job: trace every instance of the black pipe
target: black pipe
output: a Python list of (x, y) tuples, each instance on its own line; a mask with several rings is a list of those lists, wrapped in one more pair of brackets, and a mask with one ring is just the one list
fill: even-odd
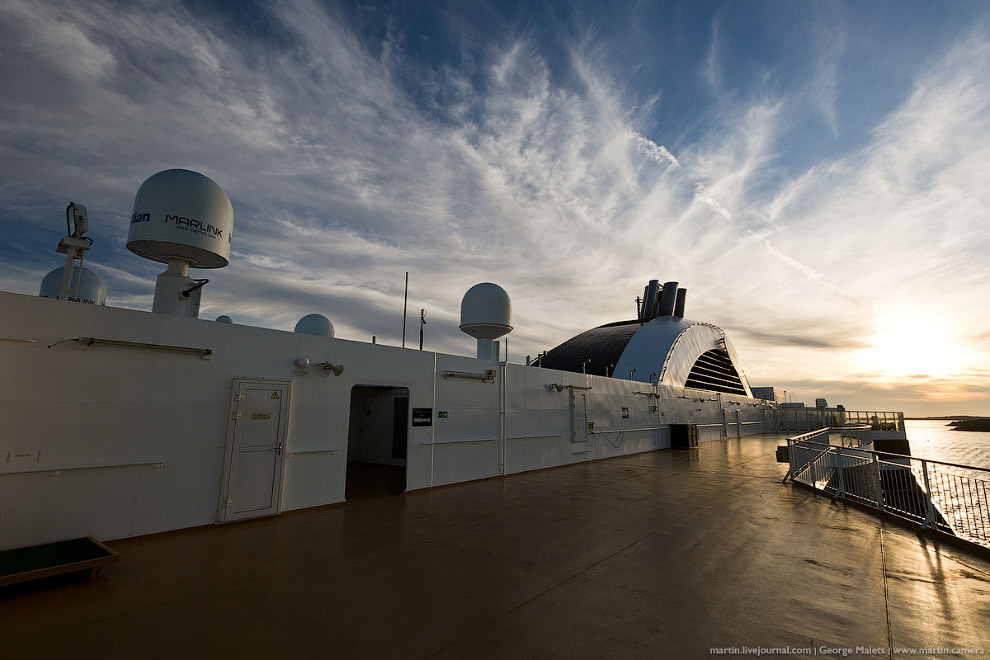
[(674, 312), (677, 294), (678, 281), (664, 283), (662, 290), (662, 295), (659, 314), (661, 316), (672, 316)]
[(678, 288), (676, 294), (676, 298), (673, 315), (679, 318), (684, 318), (684, 313), (686, 297), (686, 288)]

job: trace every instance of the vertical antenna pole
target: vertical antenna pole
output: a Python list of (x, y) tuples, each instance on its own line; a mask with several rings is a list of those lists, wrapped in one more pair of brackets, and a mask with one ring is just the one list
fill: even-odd
[(403, 316), (402, 339), (402, 347), (405, 348), (406, 328), (407, 307), (408, 293), (408, 279), (409, 275), (408, 270), (405, 274), (405, 286), (404, 295)]
[(424, 327), (426, 323), (425, 316), (425, 309), (421, 309), (420, 327), (419, 340), (420, 338), (419, 349), (421, 351), (423, 350), (424, 336)]

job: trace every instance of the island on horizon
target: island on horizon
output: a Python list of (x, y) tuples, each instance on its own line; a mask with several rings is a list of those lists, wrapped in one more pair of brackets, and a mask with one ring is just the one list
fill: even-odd
[(985, 418), (974, 418), (964, 419), (952, 422), (948, 425), (953, 427), (953, 430), (959, 431), (982, 432), (990, 432), (990, 418), (983, 417)]
[(928, 421), (948, 421), (953, 430), (975, 432), (990, 432), (990, 417), (984, 417), (968, 415), (946, 415), (944, 416), (932, 416), (924, 417), (906, 416), (905, 420)]

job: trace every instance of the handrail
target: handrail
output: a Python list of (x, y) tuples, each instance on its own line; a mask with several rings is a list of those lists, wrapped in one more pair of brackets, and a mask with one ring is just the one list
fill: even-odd
[(808, 440), (799, 440), (802, 436), (797, 436), (794, 438), (788, 438), (788, 443), (799, 442), (806, 444), (812, 444), (839, 449), (852, 449), (858, 452), (876, 454), (882, 457), (891, 457), (913, 459), (930, 463), (990, 473), (990, 468), (978, 466), (959, 464), (904, 454), (900, 454), (893, 452), (872, 450), (855, 447), (851, 448)]
[(420, 447), (430, 446), (449, 445), (472, 444), (493, 442), (497, 442), (501, 438), (491, 438), (489, 439), (473, 439), (465, 440), (443, 441), (425, 442), (419, 443)]
[(11, 475), (54, 473), (54, 476), (58, 476), (62, 472), (128, 467), (136, 467), (153, 466), (159, 469), (164, 466), (164, 461), (152, 461), (148, 462), (128, 463), (94, 465), (44, 468), (29, 470), (5, 471), (0, 471), (0, 476)]
[(562, 432), (542, 432), (544, 433), (525, 435), (517, 435), (507, 436), (507, 439), (515, 440), (526, 439), (536, 439), (545, 438), (562, 437)]
[(821, 442), (819, 438), (826, 429), (787, 439), (789, 468), (784, 478), (832, 496), (833, 500), (844, 499), (919, 526), (924, 529), (951, 536), (986, 550), (990, 550), (990, 500), (986, 497), (990, 483), (990, 468), (948, 462), (906, 455)]
[(289, 457), (300, 455), (309, 455), (314, 454), (325, 453), (336, 454), (340, 452), (340, 448), (328, 448), (324, 449), (309, 449), (289, 451), (288, 453)]
[(795, 476), (804, 472), (816, 461), (823, 455), (829, 451), (827, 448), (809, 461), (799, 466), (796, 463), (791, 447), (800, 443), (813, 444), (818, 446), (833, 447), (828, 443), (821, 443), (811, 439), (821, 437), (823, 434), (827, 436), (829, 432), (828, 427), (812, 431), (787, 439), (788, 454), (789, 460), (789, 468), (782, 479), (781, 483), (786, 483), (787, 479), (791, 478), (793, 482)]
[(815, 437), (819, 437), (824, 433), (828, 434), (829, 430), (828, 426), (823, 428), (812, 431), (787, 439), (788, 445), (792, 442), (806, 441), (810, 441), (810, 438)]
[(188, 347), (154, 343), (114, 340), (95, 337), (76, 337), (51, 343), (47, 348), (51, 349), (59, 344), (74, 340), (81, 349), (89, 349), (94, 345), (102, 345), (116, 347), (155, 350), (199, 355), (204, 360), (212, 360), (213, 350), (209, 348)]
[(631, 432), (654, 431), (660, 430), (660, 427), (625, 428), (603, 429), (597, 427), (597, 424), (593, 430), (589, 432), (594, 433), (603, 433), (626, 432)]
[(442, 373), (443, 378), (455, 378), (477, 380), (489, 383), (494, 383), (495, 375), (496, 374), (495, 370), (488, 370), (483, 374), (450, 370), (444, 370)]

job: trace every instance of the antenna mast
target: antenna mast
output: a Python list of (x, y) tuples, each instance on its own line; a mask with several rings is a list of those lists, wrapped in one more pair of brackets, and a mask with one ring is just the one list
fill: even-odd
[(405, 277), (405, 290), (404, 295), (403, 316), (402, 339), (402, 347), (405, 348), (406, 328), (407, 309), (408, 293), (408, 282), (409, 274), (406, 270)]
[[(58, 297), (64, 300), (77, 297), (82, 277), (82, 269), (85, 253), (90, 247), (92, 240), (84, 235), (88, 230), (88, 220), (87, 211), (84, 206), (72, 202), (66, 207), (67, 236), (61, 239), (56, 249), (57, 252), (66, 254), (66, 261), (59, 291)], [(75, 284), (75, 288), (72, 287), (72, 277), (76, 266), (75, 261), (78, 261), (78, 277)]]

